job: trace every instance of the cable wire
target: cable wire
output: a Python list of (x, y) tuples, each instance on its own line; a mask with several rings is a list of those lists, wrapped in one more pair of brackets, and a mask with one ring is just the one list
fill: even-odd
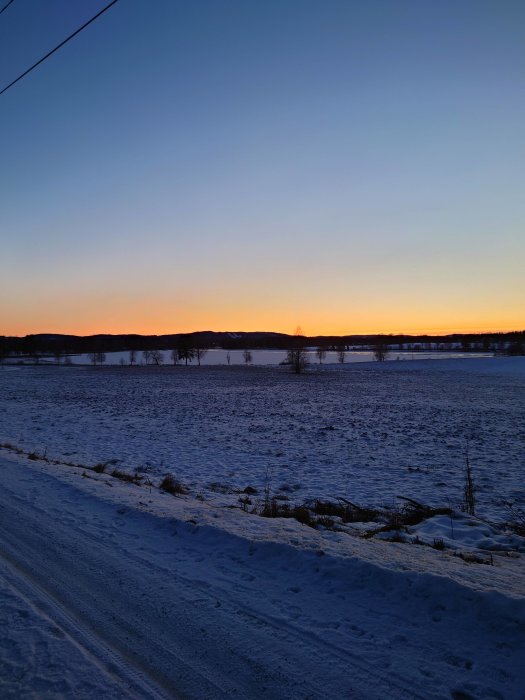
[[(113, 0), (90, 19), (44, 56), (19, 76), (0, 91), (0, 95), (1, 95), (23, 78), (29, 73), (63, 46), (99, 17), (119, 0)], [(14, 0), (10, 0), (11, 3)]]
[(2, 14), (9, 6), (14, 0), (9, 0), (0, 10), (0, 14)]

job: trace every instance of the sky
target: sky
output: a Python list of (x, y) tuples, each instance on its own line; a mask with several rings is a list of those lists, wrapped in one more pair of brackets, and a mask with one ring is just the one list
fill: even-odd
[[(110, 10), (0, 98), (0, 334), (57, 333), (169, 333), (209, 330), (293, 332), (299, 324), (307, 335), (322, 334), (509, 330), (525, 328), (525, 4), (520, 0), (141, 0), (120, 0)], [(105, 5), (101, 0), (15, 0), (0, 16), (0, 83), (6, 85)]]

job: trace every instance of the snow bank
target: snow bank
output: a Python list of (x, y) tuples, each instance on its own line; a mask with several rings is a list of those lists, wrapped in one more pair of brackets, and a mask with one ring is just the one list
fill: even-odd
[(408, 528), (408, 532), (426, 543), (433, 544), (440, 541), (445, 546), (453, 550), (478, 549), (490, 552), (525, 552), (525, 539), (515, 534), (499, 530), (490, 524), (471, 517), (456, 515), (452, 517), (439, 515), (424, 521), (416, 526)]
[[(32, 601), (36, 642), (24, 626), (10, 628), (12, 655), (20, 659), (18, 681), (4, 680), (0, 690), (19, 693), (15, 697), (46, 697), (69, 693), (78, 675), (90, 680), (78, 686), (77, 698), (120, 697), (256, 698), (382, 698), (441, 700), (453, 697), (522, 699), (525, 677), (523, 665), (525, 618), (523, 560), (497, 556), (494, 567), (474, 565), (429, 548), (359, 540), (338, 533), (315, 531), (294, 521), (274, 521), (124, 483), (103, 474), (82, 478), (82, 470), (28, 461), (20, 457), (0, 460), (0, 500), (1, 562), (12, 588), (1, 613), (7, 620), (12, 610), (25, 610), (21, 595)], [(52, 658), (55, 665), (37, 672), (30, 650), (38, 641), (39, 659)], [(67, 669), (61, 686), (55, 668), (59, 665)], [(40, 672), (43, 685), (36, 684)]]

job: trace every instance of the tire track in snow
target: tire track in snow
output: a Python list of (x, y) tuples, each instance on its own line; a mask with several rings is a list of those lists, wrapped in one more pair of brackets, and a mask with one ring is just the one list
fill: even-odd
[[(181, 559), (154, 564), (131, 550), (135, 538), (118, 527), (114, 509), (100, 502), (95, 516), (99, 537), (94, 535), (91, 509), (83, 509), (85, 499), (94, 500), (48, 476), (15, 466), (17, 490), (11, 482), (0, 490), (1, 555), (11, 565), (11, 584), (59, 626), (80, 647), (104, 668), (110, 668), (139, 697), (172, 697), (217, 698), (235, 695), (245, 698), (257, 697), (263, 687), (267, 698), (312, 698), (331, 697), (374, 698), (415, 698), (419, 696), (391, 677), (336, 647), (239, 599), (227, 584), (221, 586), (219, 572), (210, 567), (210, 581), (197, 579), (190, 571), (206, 554), (206, 547), (195, 539), (195, 547), (180, 552)], [(314, 671), (324, 667), (323, 692)], [(349, 669), (352, 681), (340, 678), (341, 667)], [(308, 670), (305, 660), (314, 659), (313, 672)], [(169, 540), (169, 533), (163, 531), (160, 536)]]
[(18, 598), (22, 599), (39, 617), (44, 619), (87, 658), (91, 664), (101, 672), (103, 676), (107, 676), (112, 684), (117, 684), (120, 688), (123, 698), (134, 700), (151, 700), (159, 698), (169, 698), (158, 688), (154, 688), (147, 678), (118, 656), (113, 650), (98, 639), (55, 600), (52, 596), (39, 586), (27, 572), (18, 568), (5, 553), (1, 551), (0, 570), (3, 580)]
[[(272, 582), (274, 560), (242, 558), (227, 534), (221, 539), (207, 538), (198, 527), (192, 536), (190, 525), (176, 535), (172, 523), (130, 508), (120, 509), (41, 472), (1, 460), (1, 476), (12, 472), (0, 490), (1, 553), (12, 563), (12, 581), (28, 600), (32, 600), (103, 667), (112, 662), (115, 674), (141, 698), (213, 698), (240, 697), (297, 700), (331, 698), (359, 700), (449, 698), (445, 688), (439, 695), (413, 678), (399, 676), (395, 669), (380, 666), (386, 652), (377, 648), (377, 654), (363, 654), (365, 642), (355, 652), (317, 634), (309, 616), (306, 626), (291, 621), (289, 615), (280, 616), (272, 598), (283, 592)], [(397, 628), (395, 611), (380, 605), (378, 613), (386, 630)], [(343, 603), (345, 615), (356, 613), (362, 600)], [(418, 634), (408, 649), (416, 651)], [(372, 597), (369, 605), (380, 602)], [(358, 612), (363, 620), (367, 611)]]

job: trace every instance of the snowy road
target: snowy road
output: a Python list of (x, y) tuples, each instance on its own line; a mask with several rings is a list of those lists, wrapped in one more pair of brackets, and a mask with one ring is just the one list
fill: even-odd
[(0, 695), (7, 698), (95, 697), (122, 698), (354, 698), (358, 700), (426, 698), (523, 698), (523, 601), (506, 599), (483, 592), (478, 594), (445, 578), (391, 572), (364, 561), (344, 560), (274, 542), (254, 543), (217, 529), (167, 518), (99, 498), (40, 469), (0, 458), (0, 572), (3, 579), (0, 608), (4, 618), (15, 610), (33, 620), (30, 629), (42, 632), (36, 641), (23, 630), (0, 645), (3, 667), (18, 674), (1, 674)]

